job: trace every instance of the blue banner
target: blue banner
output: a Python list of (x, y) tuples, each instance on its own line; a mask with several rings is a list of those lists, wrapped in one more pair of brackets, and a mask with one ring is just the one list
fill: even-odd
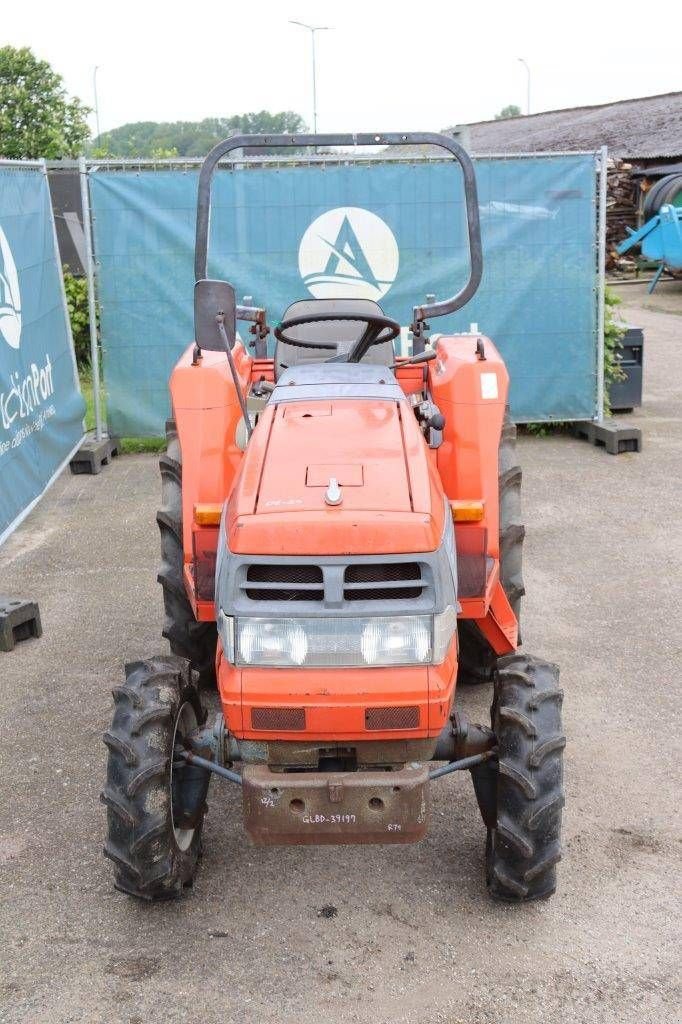
[(72, 455), (83, 437), (82, 420), (85, 408), (78, 385), (70, 328), (66, 312), (47, 179), (41, 167), (5, 164), (0, 167), (0, 544), (31, 509)]
[[(413, 308), (432, 293), (440, 300), (459, 290), (469, 272), (461, 172), (453, 163), (423, 161), (392, 163), (375, 162), (302, 166), (250, 166), (216, 173), (213, 190), (209, 276), (231, 280), (239, 296), (267, 308), (270, 322), (276, 324), (290, 302), (301, 297), (360, 296), (377, 299), (388, 314), (408, 326)], [(484, 272), (481, 287), (469, 305), (451, 317), (432, 321), (432, 331), (468, 330), (472, 321), (499, 346), (511, 373), (511, 409), (516, 421), (590, 420), (596, 412), (597, 352), (596, 166), (593, 155), (477, 159), (476, 164), (483, 238)], [(159, 435), (168, 412), (167, 379), (177, 357), (192, 338), (193, 248), (198, 174), (193, 171), (98, 169), (90, 175), (110, 429), (116, 434)]]

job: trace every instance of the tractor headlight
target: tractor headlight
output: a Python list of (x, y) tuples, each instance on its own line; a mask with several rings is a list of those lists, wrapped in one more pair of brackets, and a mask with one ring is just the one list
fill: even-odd
[(230, 663), (234, 663), (234, 618), (227, 616), (220, 608), (217, 618), (217, 629), (225, 657)]
[(416, 617), (369, 619), (364, 626), (361, 638), (361, 652), (364, 663), (368, 665), (387, 665), (422, 664), (430, 660), (432, 641), (431, 623), (426, 615)]
[(434, 664), (439, 664), (443, 662), (445, 658), (454, 634), (457, 628), (457, 610), (449, 604), (442, 613), (434, 615), (433, 663)]
[(457, 567), (456, 542), (454, 526), (451, 508), (449, 503), (446, 499), (445, 504), (444, 524), (443, 533), (441, 540), (441, 546), (446, 556), (452, 578), (453, 585), (456, 593), (458, 576)]
[(308, 634), (299, 621), (287, 619), (270, 620), (258, 619), (247, 619), (237, 621), (237, 643), (238, 659), (242, 664), (264, 666), (301, 666), (305, 664), (309, 649)]
[(433, 660), (434, 621), (431, 615), (364, 618), (325, 617), (315, 618), (242, 618), (234, 620), (235, 663), (243, 666), (266, 667), (381, 667), (431, 664)]

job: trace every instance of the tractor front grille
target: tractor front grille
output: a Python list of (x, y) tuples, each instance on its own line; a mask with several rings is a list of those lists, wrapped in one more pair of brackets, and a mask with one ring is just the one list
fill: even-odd
[[(428, 552), (425, 556), (410, 557), (388, 556), (384, 562), (362, 556), (332, 556), (315, 561), (312, 557), (303, 556), (300, 561), (275, 557), (250, 560), (243, 556), (234, 556), (240, 560), (231, 576), (236, 607), (233, 614), (252, 615), (326, 614), (336, 611), (348, 614), (410, 614), (433, 609), (436, 589), (434, 583), (434, 556)], [(226, 612), (231, 603), (228, 595), (223, 595), (221, 608)], [(294, 605), (289, 612), (286, 605)]]
[(348, 601), (367, 600), (379, 600), (383, 601), (416, 599), (421, 596), (425, 582), (422, 578), (420, 564), (413, 562), (395, 562), (393, 563), (357, 563), (346, 566), (344, 577), (344, 599)]
[(247, 570), (245, 591), (248, 598), (255, 601), (323, 601), (324, 589), (322, 569), (318, 566), (310, 564), (292, 564), (288, 565), (276, 564), (251, 564)]

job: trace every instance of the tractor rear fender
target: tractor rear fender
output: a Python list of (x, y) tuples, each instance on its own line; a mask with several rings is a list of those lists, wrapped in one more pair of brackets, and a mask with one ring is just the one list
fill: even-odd
[[(196, 504), (222, 504), (230, 494), (243, 454), (236, 442), (237, 426), (242, 416), (238, 398), (224, 353), (204, 351), (195, 365), (193, 361), (193, 344), (183, 354), (172, 373), (169, 384), (173, 413), (177, 428), (183, 462), (182, 495), (183, 548), (188, 592), (198, 618), (214, 618), (211, 587), (210, 601), (200, 601), (204, 608), (197, 608), (193, 563), (197, 529), (194, 513)], [(245, 394), (252, 376), (253, 360), (238, 341), (233, 350), (235, 364)], [(217, 544), (218, 527), (203, 529), (199, 539), (202, 550), (210, 552), (212, 530)]]
[(429, 387), (434, 401), (445, 417), (443, 442), (437, 450), (437, 467), (446, 496), (452, 500), (483, 500), (483, 518), (477, 523), (457, 523), (457, 532), (486, 529), (487, 556), (499, 559), (498, 452), (508, 392), (509, 378), (504, 362), (493, 344), (487, 337), (470, 335), (440, 336), (435, 343), (438, 358), (429, 364)]
[(445, 418), (442, 445), (436, 449), (437, 467), (445, 493), (450, 500), (466, 502), (483, 500), (482, 516), (479, 520), (454, 522), (458, 560), (460, 619), (472, 619), (498, 655), (515, 651), (518, 639), (518, 624), (500, 581), (499, 465), (498, 455), (510, 380), (503, 361), (491, 340), (477, 334), (455, 336), (440, 336), (435, 345), (438, 356), (429, 366), (429, 386), (433, 399)]

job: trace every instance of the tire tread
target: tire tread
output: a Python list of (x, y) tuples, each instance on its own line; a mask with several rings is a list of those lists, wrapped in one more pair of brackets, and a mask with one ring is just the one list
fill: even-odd
[(192, 881), (198, 862), (201, 840), (201, 823), (197, 827), (187, 850), (181, 850), (175, 841), (170, 793), (170, 765), (175, 721), (183, 704), (192, 703), (198, 724), (206, 719), (200, 701), (196, 678), (187, 660), (166, 654), (126, 665), (126, 685), (115, 687), (113, 720), (103, 738), (108, 750), (106, 782), (100, 797), (107, 810), (107, 834), (103, 853), (114, 863), (114, 881), (116, 889), (147, 900), (168, 899), (180, 895), (184, 887)]
[(561, 857), (561, 813), (564, 802), (563, 777), (563, 751), (566, 743), (561, 724), (561, 691), (558, 687), (558, 668), (552, 664), (526, 655), (512, 654), (497, 661), (492, 720), (498, 748), (497, 819), (489, 834), (487, 861), (488, 890), (493, 897), (512, 902), (547, 898), (556, 890), (556, 866)]

